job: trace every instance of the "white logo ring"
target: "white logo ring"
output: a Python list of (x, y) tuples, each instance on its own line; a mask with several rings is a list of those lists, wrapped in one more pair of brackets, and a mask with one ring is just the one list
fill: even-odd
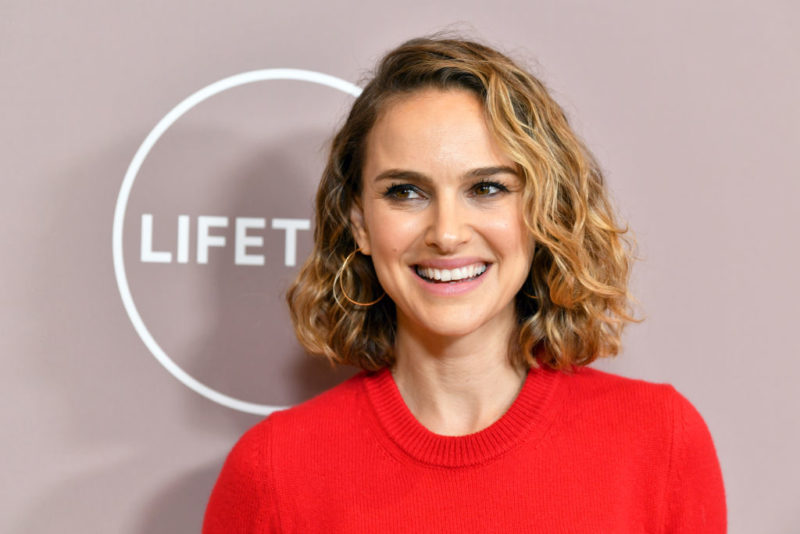
[(174, 362), (157, 343), (145, 325), (137, 309), (131, 294), (126, 274), (123, 258), (123, 226), (129, 196), (137, 175), (147, 155), (162, 135), (182, 116), (198, 104), (219, 93), (232, 88), (250, 83), (271, 80), (300, 80), (327, 86), (358, 97), (362, 90), (358, 86), (336, 77), (313, 71), (297, 69), (264, 69), (245, 72), (222, 79), (199, 90), (182, 101), (163, 117), (149, 133), (135, 154), (127, 170), (118, 196), (114, 213), (112, 237), (112, 245), (114, 272), (122, 301), (128, 316), (140, 338), (158, 362), (183, 384), (197, 393), (216, 403), (241, 412), (262, 415), (266, 415), (285, 407), (259, 404), (244, 401), (228, 396), (205, 385), (187, 373)]

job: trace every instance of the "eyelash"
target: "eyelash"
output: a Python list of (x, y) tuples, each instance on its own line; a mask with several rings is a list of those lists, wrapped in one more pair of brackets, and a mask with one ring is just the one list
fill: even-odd
[[(506, 193), (510, 190), (501, 183), (493, 181), (480, 181), (472, 186), (470, 190), (476, 196), (481, 196), (492, 197), (502, 193)], [(400, 194), (415, 193), (422, 196), (422, 194), (418, 187), (410, 184), (391, 184), (384, 192), (382, 196), (387, 199), (396, 201), (417, 200), (397, 196)], [(495, 188), (497, 191), (481, 195), (475, 194), (477, 190), (483, 188)]]
[(494, 196), (499, 193), (508, 193), (509, 189), (501, 183), (493, 181), (482, 181), (472, 186), (472, 191), (475, 192), (479, 188), (488, 187), (496, 188), (498, 192), (490, 193), (486, 196)]

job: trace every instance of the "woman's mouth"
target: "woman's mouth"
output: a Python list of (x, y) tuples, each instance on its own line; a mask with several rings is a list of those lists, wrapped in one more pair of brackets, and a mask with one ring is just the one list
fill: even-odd
[(483, 263), (477, 263), (453, 269), (439, 269), (417, 265), (414, 267), (416, 274), (426, 281), (434, 283), (456, 283), (474, 279), (482, 275), (488, 268), (487, 264)]

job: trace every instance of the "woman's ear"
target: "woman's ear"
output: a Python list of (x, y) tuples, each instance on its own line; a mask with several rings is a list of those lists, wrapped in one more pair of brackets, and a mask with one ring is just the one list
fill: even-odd
[(369, 243), (369, 235), (364, 220), (363, 210), (362, 209), (359, 202), (355, 201), (353, 204), (350, 211), (351, 230), (358, 246), (360, 249), (362, 254), (367, 255), (371, 254)]

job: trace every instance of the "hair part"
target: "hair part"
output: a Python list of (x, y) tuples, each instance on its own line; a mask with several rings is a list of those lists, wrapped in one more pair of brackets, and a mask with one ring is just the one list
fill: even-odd
[(632, 260), (632, 240), (625, 236), (629, 229), (617, 224), (598, 163), (570, 127), (564, 113), (541, 82), (498, 51), (473, 41), (434, 37), (412, 39), (386, 54), (332, 141), (329, 156), (317, 193), (313, 250), (286, 295), (298, 340), (309, 352), (323, 355), (333, 363), (351, 364), (371, 371), (393, 364), (396, 317), (395, 305), (388, 297), (369, 307), (351, 304), (339, 294), (343, 289), (352, 300), (369, 303), (383, 292), (369, 257), (357, 253), (350, 261), (347, 275), (338, 271), (357, 246), (351, 228), (350, 213), (361, 192), (367, 137), (382, 111), (394, 98), (424, 89), (459, 89), (473, 92), (483, 105), (489, 130), (502, 149), (517, 165), (525, 184), (523, 196), (525, 223), (536, 244), (528, 279), (516, 297), (517, 329), (508, 346), (511, 363), (525, 367), (543, 365), (557, 370), (590, 363), (599, 357), (616, 355), (620, 351), (622, 328), (633, 319), (628, 284)]

